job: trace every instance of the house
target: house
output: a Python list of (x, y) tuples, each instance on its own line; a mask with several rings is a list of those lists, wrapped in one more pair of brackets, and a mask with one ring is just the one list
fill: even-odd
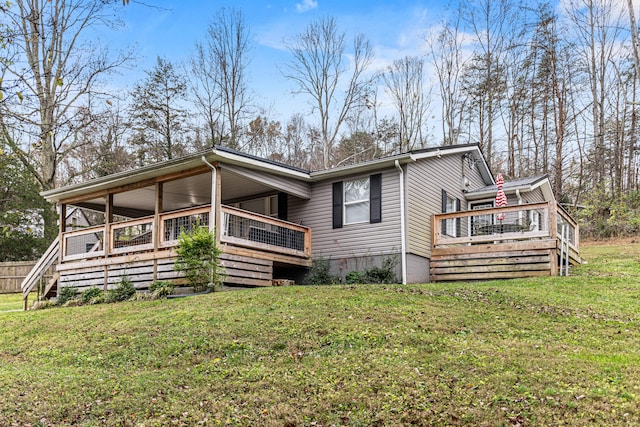
[[(512, 277), (559, 273), (558, 253), (571, 253), (571, 262), (578, 262), (578, 225), (557, 205), (546, 176), (505, 183), (509, 207), (497, 209), (492, 205), (498, 188), (477, 144), (424, 149), (352, 165), (311, 172), (219, 147), (197, 154), (44, 192), (45, 199), (58, 204), (62, 219), (72, 207), (102, 213), (104, 224), (72, 231), (63, 220), (59, 236), (41, 264), (56, 263), (56, 275), (47, 289), (74, 286), (81, 290), (91, 286), (112, 287), (126, 274), (140, 290), (155, 280), (173, 280), (180, 277), (173, 269), (178, 234), (198, 223), (215, 227), (217, 239), (224, 252), (222, 262), (227, 272), (226, 284), (252, 286), (271, 285), (273, 279), (301, 279), (315, 258), (328, 259), (333, 273), (344, 277), (347, 272), (373, 266), (389, 258), (397, 260), (397, 281), (407, 283), (489, 277)], [(559, 239), (559, 223), (571, 225), (567, 239)], [(486, 267), (500, 263), (499, 259), (508, 259), (497, 268)], [(29, 284), (26, 280), (22, 287), (28, 296)]]

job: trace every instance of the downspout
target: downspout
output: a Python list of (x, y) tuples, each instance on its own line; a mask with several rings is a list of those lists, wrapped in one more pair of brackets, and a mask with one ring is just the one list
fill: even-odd
[[(523, 204), (523, 200), (519, 189), (518, 190), (517, 188), (515, 193), (518, 200), (518, 205), (522, 205)], [(521, 225), (523, 222), (523, 213), (522, 211), (518, 211), (518, 221)]]
[(216, 235), (216, 241), (219, 242), (220, 232), (216, 226), (218, 222), (216, 207), (217, 197), (217, 171), (216, 167), (209, 162), (204, 155), (201, 158), (204, 164), (211, 168), (212, 172), (211, 209), (209, 229), (214, 231)]
[(401, 235), (401, 260), (402, 280), (402, 284), (405, 285), (407, 284), (407, 279), (406, 274), (407, 270), (406, 247), (406, 236), (405, 213), (405, 202), (404, 179), (404, 172), (397, 159), (395, 161), (395, 166), (399, 172), (400, 203)]

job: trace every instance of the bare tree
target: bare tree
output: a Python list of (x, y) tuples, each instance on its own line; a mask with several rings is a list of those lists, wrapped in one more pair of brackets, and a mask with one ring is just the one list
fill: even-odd
[(134, 157), (128, 144), (129, 124), (127, 119), (128, 115), (120, 108), (120, 104), (116, 101), (105, 112), (96, 117), (87, 117), (90, 123), (80, 131), (80, 138), (87, 142), (70, 154), (64, 162), (65, 174), (74, 182), (81, 182), (91, 179), (127, 170), (133, 169), (135, 165)]
[(613, 59), (617, 57), (620, 44), (618, 39), (621, 28), (621, 18), (616, 0), (571, 0), (565, 5), (579, 41), (582, 68), (584, 69), (589, 81), (591, 120), (593, 144), (593, 174), (592, 181), (596, 190), (603, 192), (605, 188), (606, 165), (605, 158), (605, 117), (607, 109), (607, 90), (613, 69)]
[(469, 107), (470, 118), (477, 117), (477, 140), (487, 156), (487, 161), (490, 167), (497, 159), (497, 152), (494, 139), (494, 127), (499, 115), (506, 92), (504, 56), (509, 46), (506, 28), (513, 11), (511, 0), (480, 0), (466, 4), (469, 9), (466, 13), (468, 24), (474, 35), (477, 48), (464, 76), (464, 89), (471, 99)]
[(239, 140), (242, 121), (249, 112), (251, 100), (246, 80), (246, 69), (248, 65), (252, 39), (249, 29), (246, 24), (242, 13), (239, 9), (222, 7), (209, 25), (204, 43), (196, 43), (196, 54), (191, 62), (193, 74), (195, 78), (193, 90), (197, 103), (207, 123), (212, 143), (222, 143), (233, 148), (239, 148)]
[(460, 89), (461, 83), (461, 75), (465, 65), (462, 49), (462, 36), (459, 27), (459, 13), (457, 13), (452, 23), (445, 23), (437, 33), (427, 40), (429, 55), (437, 76), (440, 99), (442, 106), (442, 144), (447, 145), (456, 145), (462, 130), (463, 112), (466, 107), (467, 98)]
[[(318, 113), (320, 122), (318, 130), (322, 153), (322, 166), (327, 169), (331, 164), (331, 153), (341, 127), (354, 106), (365, 102), (369, 87), (374, 77), (365, 74), (373, 58), (373, 51), (367, 39), (361, 34), (354, 37), (351, 63), (347, 63), (345, 33), (339, 31), (335, 18), (327, 17), (311, 22), (303, 32), (294, 39), (286, 43), (293, 57), (287, 65), (284, 75), (297, 85), (297, 93), (308, 95), (311, 99), (312, 109)], [(344, 86), (344, 94), (340, 96), (339, 89)]]
[(423, 132), (426, 117), (430, 103), (430, 98), (425, 92), (423, 71), (424, 65), (424, 59), (417, 57), (411, 57), (407, 56), (392, 63), (382, 75), (387, 91), (391, 98), (398, 115), (400, 125), (399, 130), (398, 152), (406, 152), (418, 148), (423, 148), (425, 144)]
[(306, 138), (307, 130), (307, 126), (302, 115), (298, 112), (290, 118), (286, 126), (286, 131), (284, 135), (285, 155), (284, 161), (288, 164), (303, 168), (310, 169), (308, 164), (309, 156), (307, 149), (307, 143)]
[(92, 27), (114, 24), (113, 13), (110, 7), (120, 2), (113, 0), (16, 0), (4, 14), (13, 31), (12, 43), (7, 46), (11, 60), (3, 66), (3, 85), (13, 84), (15, 88), (5, 101), (0, 104), (1, 136), (45, 190), (53, 188), (58, 184), (57, 168), (69, 154), (84, 142), (78, 138), (78, 132), (87, 122), (78, 119), (86, 114), (87, 96), (98, 93), (98, 85), (100, 78), (124, 64), (130, 57), (124, 53), (111, 57), (107, 48), (85, 37)]

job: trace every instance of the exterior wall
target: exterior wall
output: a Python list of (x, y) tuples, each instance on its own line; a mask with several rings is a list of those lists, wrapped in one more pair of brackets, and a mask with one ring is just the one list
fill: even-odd
[(407, 283), (425, 283), (429, 282), (430, 260), (427, 258), (419, 256), (412, 254), (407, 254)]
[(382, 222), (373, 224), (365, 223), (344, 225), (341, 229), (332, 229), (332, 186), (333, 182), (368, 177), (370, 173), (348, 176), (312, 184), (310, 200), (304, 200), (289, 196), (289, 209), (288, 216), (290, 221), (299, 222), (312, 229), (312, 246), (313, 256), (338, 260), (353, 258), (365, 258), (373, 256), (399, 254), (401, 250), (400, 223), (399, 172), (394, 169), (382, 170), (381, 194), (382, 214)]
[(400, 283), (402, 279), (401, 260), (400, 249), (397, 254), (359, 256), (337, 259), (330, 259), (330, 274), (339, 277), (342, 283), (346, 283), (346, 274), (353, 271), (361, 271), (376, 266), (381, 267), (386, 258), (392, 257), (395, 262), (395, 270), (396, 282)]
[[(521, 190), (520, 195), (522, 200), (522, 204), (537, 203), (545, 202), (546, 201), (541, 189), (537, 188), (532, 191), (526, 192)], [(519, 204), (518, 198), (515, 193), (511, 192), (507, 196), (507, 202), (509, 206), (515, 206)]]
[(523, 200), (523, 203), (535, 203), (544, 202), (546, 201), (541, 189), (537, 188), (530, 192), (521, 192), (521, 196)]
[[(431, 258), (431, 224), (432, 214), (441, 213), (442, 209), (442, 192), (443, 188), (451, 197), (459, 198), (461, 202), (460, 210), (467, 210), (468, 203), (462, 190), (463, 168), (466, 177), (470, 182), (469, 189), (486, 186), (476, 165), (470, 169), (467, 162), (462, 158), (462, 154), (454, 154), (420, 160), (408, 165), (406, 176), (407, 200), (407, 252), (425, 258)], [(462, 234), (466, 234), (466, 223), (462, 222)]]

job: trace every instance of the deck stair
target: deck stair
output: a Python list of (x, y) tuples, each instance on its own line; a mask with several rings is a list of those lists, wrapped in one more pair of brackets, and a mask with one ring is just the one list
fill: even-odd
[[(23, 294), (24, 308), (26, 311), (27, 307), (29, 294), (40, 280), (58, 259), (60, 251), (60, 241), (58, 236), (45, 252), (22, 282), (21, 285), (21, 289)], [(52, 292), (56, 284), (58, 275), (54, 273), (54, 277), (49, 282), (45, 290), (45, 294)]]

